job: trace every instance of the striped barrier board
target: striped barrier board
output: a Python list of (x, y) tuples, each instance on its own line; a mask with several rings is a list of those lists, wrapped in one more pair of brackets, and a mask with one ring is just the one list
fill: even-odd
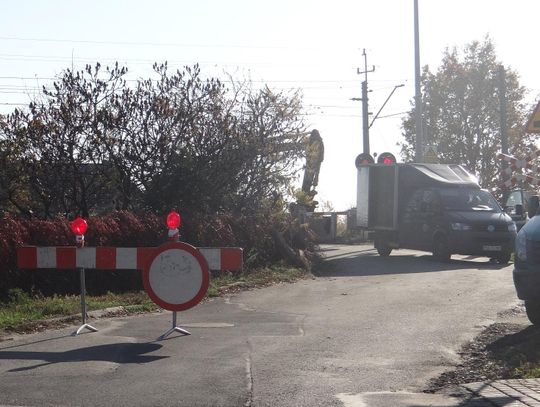
[(197, 248), (179, 241), (171, 241), (156, 247), (120, 248), (112, 247), (77, 247), (71, 246), (49, 247), (23, 246), (17, 249), (17, 264), (20, 269), (79, 269), (81, 274), (81, 312), (83, 324), (73, 335), (78, 335), (83, 329), (98, 330), (86, 322), (85, 281), (85, 269), (118, 270), (141, 270), (145, 290), (153, 302), (165, 309), (173, 311), (172, 328), (158, 338), (160, 341), (175, 331), (189, 336), (190, 332), (177, 326), (177, 312), (192, 308), (204, 298), (209, 285), (209, 270), (219, 271), (224, 270), (241, 270), (243, 262), (243, 250), (237, 247), (211, 248)]
[[(148, 260), (156, 251), (156, 247), (121, 248), (111, 247), (89, 247), (77, 248), (73, 246), (44, 247), (24, 246), (17, 249), (17, 264), (20, 269), (72, 269), (79, 268), (113, 270), (143, 270)], [(209, 269), (214, 271), (227, 270), (241, 270), (243, 262), (243, 252), (241, 248), (234, 247), (214, 248), (204, 248), (197, 248), (206, 261)]]

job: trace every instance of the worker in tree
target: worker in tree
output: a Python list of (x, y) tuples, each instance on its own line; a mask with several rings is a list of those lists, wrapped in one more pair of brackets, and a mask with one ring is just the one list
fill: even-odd
[(318, 186), (318, 180), (321, 163), (324, 159), (324, 146), (322, 138), (318, 130), (313, 130), (310, 134), (306, 147), (306, 164), (303, 181), (302, 190), (308, 195), (313, 196), (316, 194), (316, 190), (311, 191), (312, 187)]

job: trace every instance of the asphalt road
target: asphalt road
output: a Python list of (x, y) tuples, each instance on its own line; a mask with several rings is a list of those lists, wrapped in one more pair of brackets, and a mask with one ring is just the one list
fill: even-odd
[(382, 258), (369, 246), (326, 246), (324, 267), (317, 277), (292, 284), (281, 284), (208, 301), (178, 315), (179, 325), (190, 331), (190, 336), (172, 335), (162, 342), (155, 339), (171, 327), (171, 312), (166, 312), (123, 318), (99, 319), (91, 322), (100, 332), (70, 336), (76, 327), (17, 337), (0, 343), (0, 405), (53, 406), (345, 406), (449, 405), (439, 395), (419, 395), (429, 379), (459, 362), (458, 349), (497, 318), (498, 313), (518, 303), (512, 283), (511, 267), (489, 263), (486, 259), (455, 256), (448, 264), (435, 262), (429, 254), (405, 250), (394, 251), (390, 257)]

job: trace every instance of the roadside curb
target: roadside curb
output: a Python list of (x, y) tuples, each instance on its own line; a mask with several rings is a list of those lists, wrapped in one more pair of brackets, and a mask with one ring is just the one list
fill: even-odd
[[(75, 323), (81, 320), (81, 313), (71, 315), (30, 322), (22, 326), (18, 330), (0, 329), (0, 342), (12, 340), (17, 336), (35, 332), (39, 332), (50, 329), (59, 329)], [(88, 317), (91, 319), (97, 319), (116, 316), (128, 315), (128, 312), (124, 306), (116, 306), (103, 309), (95, 310), (87, 312)]]

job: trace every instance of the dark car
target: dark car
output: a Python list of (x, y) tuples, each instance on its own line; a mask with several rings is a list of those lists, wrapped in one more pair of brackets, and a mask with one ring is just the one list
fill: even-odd
[(518, 298), (524, 300), (528, 318), (534, 325), (540, 325), (540, 217), (538, 200), (538, 196), (532, 196), (529, 202), (529, 215), (534, 214), (526, 224), (522, 227), (517, 236), (515, 247), (515, 260), (513, 274), (513, 278)]

